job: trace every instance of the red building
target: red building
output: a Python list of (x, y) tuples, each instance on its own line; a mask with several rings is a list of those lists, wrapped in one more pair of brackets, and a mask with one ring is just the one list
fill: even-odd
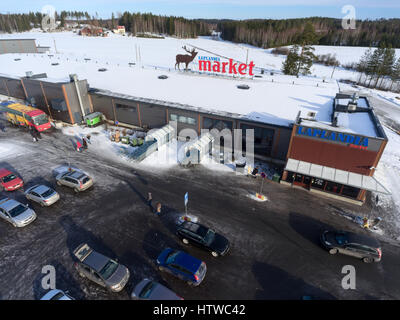
[(287, 162), (282, 178), (282, 183), (307, 189), (313, 192), (347, 200), (354, 203), (362, 204), (366, 198), (366, 191), (371, 191), (385, 193), (390, 193), (383, 185), (376, 180), (374, 173), (388, 140), (382, 127), (366, 97), (360, 97), (339, 93), (334, 100), (330, 123), (317, 121), (311, 117), (303, 118), (299, 114), (294, 124), (287, 156)]

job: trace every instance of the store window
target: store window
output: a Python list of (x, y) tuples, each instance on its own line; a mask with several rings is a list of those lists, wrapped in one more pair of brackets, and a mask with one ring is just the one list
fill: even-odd
[(273, 129), (259, 127), (243, 124), (241, 125), (242, 133), (243, 144), (245, 147), (246, 134), (246, 130), (251, 129), (249, 130), (254, 130), (254, 149), (256, 153), (261, 155), (270, 156), (272, 151), (273, 142), (275, 130)]
[(203, 124), (204, 129), (208, 129), (210, 130), (215, 128), (221, 131), (224, 129), (228, 129), (232, 130), (233, 126), (233, 125), (232, 121), (226, 121), (218, 119), (208, 118), (209, 117), (204, 117)]
[(170, 114), (170, 120), (172, 121), (176, 121), (180, 123), (184, 123), (194, 125), (196, 124), (196, 119), (189, 117), (174, 114)]
[(350, 186), (343, 186), (342, 193), (342, 195), (352, 198), (356, 199), (358, 195), (360, 191), (360, 189), (359, 188), (355, 188)]
[(326, 185), (325, 191), (338, 194), (341, 192), (342, 185), (340, 184), (339, 184), (332, 182), (328, 182)]
[(321, 179), (315, 178), (313, 178), (312, 181), (311, 185), (314, 189), (315, 188), (323, 190), (324, 189), (325, 181)]

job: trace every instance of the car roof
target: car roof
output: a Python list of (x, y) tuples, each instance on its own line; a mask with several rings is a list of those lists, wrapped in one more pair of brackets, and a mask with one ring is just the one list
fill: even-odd
[(12, 173), (13, 172), (11, 172), (8, 170), (4, 168), (0, 168), (0, 177), (3, 177)]
[(184, 221), (181, 225), (182, 228), (186, 229), (195, 233), (203, 237), (205, 236), (209, 228), (208, 228), (203, 225), (195, 223), (188, 221)]
[(351, 233), (347, 233), (348, 238), (348, 242), (351, 243), (365, 245), (376, 248), (378, 248), (381, 246), (380, 245), (379, 241), (371, 237), (368, 237), (368, 236)]
[(345, 236), (347, 241), (345, 242), (347, 243), (364, 245), (376, 248), (380, 248), (380, 244), (379, 241), (374, 238), (365, 235), (357, 234), (351, 232), (341, 231), (337, 231), (334, 233), (339, 234), (341, 234)]
[(37, 185), (33, 187), (28, 191), (33, 191), (39, 194), (41, 194), (45, 192), (50, 189), (50, 188), (44, 185)]
[(151, 298), (153, 299), (162, 300), (166, 300), (169, 298), (177, 298), (177, 295), (172, 291), (166, 287), (159, 283), (155, 281), (152, 281), (155, 285), (150, 295)]
[(69, 176), (73, 177), (78, 179), (86, 175), (86, 174), (81, 171), (75, 171), (77, 170), (73, 171), (72, 171)]
[(183, 267), (189, 271), (193, 273), (195, 273), (198, 269), (202, 261), (182, 251), (179, 251), (179, 253), (175, 258), (174, 263), (179, 265)]
[(97, 272), (101, 271), (106, 264), (110, 261), (110, 258), (107, 257), (95, 251), (92, 251), (85, 259), (83, 262), (85, 264), (91, 267), (92, 268)]
[(94, 269), (94, 270), (98, 272), (99, 271), (105, 266), (110, 259), (110, 258), (107, 257), (97, 252), (90, 248), (88, 244), (84, 243), (83, 243), (74, 250), (74, 255), (83, 263)]
[(8, 211), (12, 209), (18, 205), (22, 204), (21, 203), (13, 199), (8, 198), (4, 198), (6, 199), (0, 200), (0, 207)]

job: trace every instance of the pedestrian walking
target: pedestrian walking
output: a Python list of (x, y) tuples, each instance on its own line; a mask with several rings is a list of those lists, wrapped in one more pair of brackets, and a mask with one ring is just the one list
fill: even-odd
[(148, 192), (148, 205), (150, 209), (151, 212), (154, 213), (154, 209), (152, 205), (152, 196), (151, 192)]
[(29, 130), (34, 142), (37, 142), (38, 141), (34, 128), (31, 126), (30, 126)]
[(161, 214), (162, 206), (160, 202), (157, 202), (156, 207), (156, 213), (159, 217)]
[(39, 131), (38, 131), (36, 127), (33, 126), (33, 128), (37, 141), (39, 140), (37, 139), (41, 139), (41, 135)]
[(83, 147), (84, 149), (88, 149), (88, 145), (86, 139), (84, 138), (82, 138), (83, 143)]
[(88, 133), (86, 137), (88, 142), (91, 143), (90, 138), (91, 140), (91, 135), (89, 134)]

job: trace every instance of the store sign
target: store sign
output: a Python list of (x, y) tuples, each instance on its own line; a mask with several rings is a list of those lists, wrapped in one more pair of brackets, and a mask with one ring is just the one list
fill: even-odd
[(367, 149), (368, 145), (368, 137), (362, 137), (349, 134), (330, 131), (322, 129), (304, 127), (300, 125), (297, 129), (297, 135), (303, 135), (311, 137), (316, 138), (349, 144), (350, 148), (351, 147), (362, 149)]
[(199, 71), (204, 71), (220, 73), (226, 73), (234, 75), (246, 75), (253, 76), (254, 74), (253, 70), (255, 66), (254, 62), (252, 60), (249, 64), (241, 63), (236, 62), (235, 64), (233, 59), (229, 59), (229, 62), (221, 62), (220, 58), (218, 57), (199, 56)]

